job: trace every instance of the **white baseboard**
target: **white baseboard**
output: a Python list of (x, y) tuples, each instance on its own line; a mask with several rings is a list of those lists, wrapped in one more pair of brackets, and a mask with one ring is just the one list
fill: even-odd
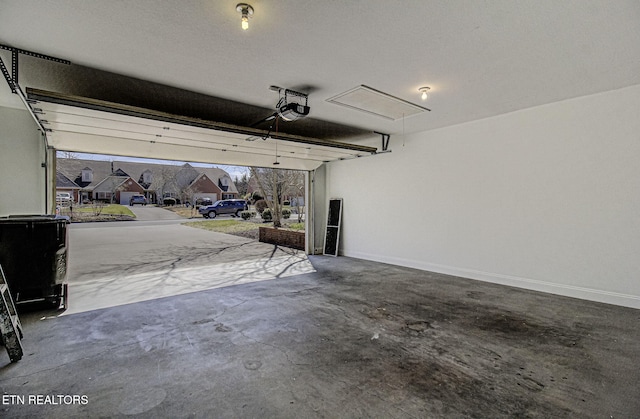
[(345, 256), (402, 266), (428, 271), (504, 285), (559, 295), (627, 307), (640, 309), (640, 296), (619, 293), (589, 288), (537, 280), (513, 276), (455, 267), (401, 258), (357, 252), (345, 252)]

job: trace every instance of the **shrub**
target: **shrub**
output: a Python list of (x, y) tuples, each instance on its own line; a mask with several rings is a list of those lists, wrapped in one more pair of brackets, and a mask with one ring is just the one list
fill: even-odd
[(285, 207), (282, 211), (282, 217), (285, 219), (289, 219), (291, 215), (291, 210), (286, 208)]
[(242, 219), (247, 220), (256, 216), (256, 213), (252, 211), (242, 211), (241, 214)]
[(172, 205), (176, 205), (176, 200), (177, 199), (168, 197), (163, 199), (163, 204), (166, 206)]
[(268, 222), (272, 220), (272, 214), (271, 209), (267, 208), (261, 214), (263, 221)]
[(259, 201), (264, 199), (264, 197), (263, 197), (256, 191), (257, 192), (253, 192), (252, 197), (251, 199), (255, 202)]
[(106, 205), (104, 202), (96, 200), (92, 203), (93, 215), (97, 217), (98, 216), (100, 216), (103, 210)]
[(268, 208), (268, 204), (267, 203), (264, 199), (260, 199), (262, 200), (258, 200), (255, 204), (256, 211), (261, 214)]

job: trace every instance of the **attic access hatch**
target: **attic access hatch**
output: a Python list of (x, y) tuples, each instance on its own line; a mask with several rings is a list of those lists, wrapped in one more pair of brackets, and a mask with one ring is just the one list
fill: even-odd
[(430, 110), (429, 109), (404, 100), (364, 85), (361, 85), (342, 93), (328, 99), (327, 102), (374, 115), (391, 120), (397, 120)]
[(172, 160), (250, 166), (271, 167), (276, 160), (280, 169), (313, 170), (325, 162), (355, 158), (376, 154), (378, 149), (372, 147), (281, 133), (270, 133), (266, 140), (246, 141), (256, 136), (264, 137), (268, 132), (263, 130), (181, 116), (110, 102), (27, 88), (27, 95), (30, 105), (47, 131), (48, 144), (58, 150)]

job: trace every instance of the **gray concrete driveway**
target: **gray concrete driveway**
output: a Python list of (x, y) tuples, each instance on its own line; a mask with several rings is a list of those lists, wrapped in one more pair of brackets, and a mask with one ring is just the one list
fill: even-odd
[(137, 205), (127, 207), (136, 215), (136, 221), (144, 221), (167, 220), (172, 220), (183, 219), (183, 218), (171, 211), (161, 208), (149, 205), (145, 206)]
[[(275, 279), (314, 271), (304, 252), (279, 247), (236, 236), (212, 232), (179, 224), (182, 220), (71, 224), (69, 228), (69, 255), (67, 280), (69, 284), (69, 308), (64, 315), (85, 311), (243, 283)], [(158, 208), (136, 208), (136, 212), (148, 216), (158, 211), (171, 212)]]

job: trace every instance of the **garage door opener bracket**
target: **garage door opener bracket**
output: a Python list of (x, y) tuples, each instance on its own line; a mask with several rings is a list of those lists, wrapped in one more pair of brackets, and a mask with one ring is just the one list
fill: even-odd
[(375, 131), (373, 132), (376, 134), (377, 134), (381, 135), (382, 143), (382, 152), (386, 152), (390, 151), (388, 148), (390, 140), (390, 134), (386, 134), (381, 132)]

